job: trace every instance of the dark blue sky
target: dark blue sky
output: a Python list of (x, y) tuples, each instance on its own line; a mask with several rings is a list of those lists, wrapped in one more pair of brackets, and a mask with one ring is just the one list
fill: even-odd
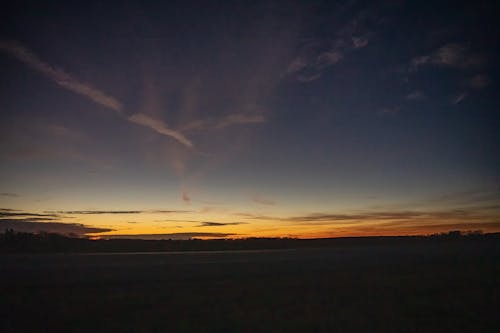
[[(256, 1), (102, 2), (90, 1), (77, 4), (65, 2), (17, 2), (9, 4), (2, 13), (0, 52), (1, 85), (0, 180), (2, 223), (10, 227), (47, 230), (59, 224), (58, 231), (81, 223), (111, 234), (180, 234), (199, 233), (238, 236), (258, 235), (311, 237), (345, 235), (430, 233), (455, 229), (500, 230), (500, 156), (498, 149), (500, 134), (498, 41), (498, 5), (493, 1), (470, 2), (444, 1), (423, 2), (409, 1)], [(35, 217), (50, 212), (45, 221)]]

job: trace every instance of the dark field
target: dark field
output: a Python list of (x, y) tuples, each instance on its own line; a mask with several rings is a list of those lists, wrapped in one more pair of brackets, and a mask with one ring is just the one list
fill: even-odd
[(388, 244), (354, 245), (316, 249), (211, 252), (100, 254), (16, 254), (0, 256), (0, 331), (7, 332), (233, 332), (500, 332), (500, 243), (495, 239), (479, 241), (469, 240)]

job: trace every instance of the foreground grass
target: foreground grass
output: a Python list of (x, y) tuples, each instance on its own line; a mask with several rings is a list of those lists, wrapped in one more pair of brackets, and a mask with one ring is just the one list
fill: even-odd
[[(28, 260), (26, 265), (9, 264), (11, 273), (3, 276), (1, 294), (2, 332), (52, 332), (56, 331), (79, 332), (314, 332), (500, 332), (498, 313), (500, 307), (498, 246), (480, 248), (477, 244), (445, 244), (431, 248), (408, 246), (338, 250), (301, 250), (278, 254), (269, 253), (213, 255), (199, 260), (194, 253), (189, 260), (179, 257), (174, 259), (157, 256), (110, 256), (104, 257), (52, 256), (36, 259), (19, 257), (19, 261)], [(52, 259), (51, 265), (43, 264)]]

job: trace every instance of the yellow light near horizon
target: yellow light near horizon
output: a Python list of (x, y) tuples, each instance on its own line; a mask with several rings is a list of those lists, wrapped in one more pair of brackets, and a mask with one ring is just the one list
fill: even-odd
[[(481, 229), (485, 232), (500, 232), (500, 224), (490, 225), (483, 223), (483, 218), (472, 219), (469, 215), (466, 220), (454, 218), (442, 218), (438, 220), (424, 216), (414, 218), (408, 218), (404, 220), (384, 219), (363, 220), (357, 221), (356, 219), (316, 223), (304, 221), (288, 220), (284, 217), (264, 218), (245, 217), (235, 218), (235, 214), (220, 212), (197, 212), (164, 214), (152, 212), (134, 215), (120, 214), (79, 215), (74, 219), (79, 223), (91, 226), (110, 228), (114, 230), (108, 232), (87, 234), (92, 237), (123, 235), (197, 233), (207, 233), (207, 236), (200, 236), (196, 238), (211, 238), (209, 234), (227, 234), (227, 238), (270, 237), (317, 238), (374, 236), (417, 235), (426, 235), (449, 231), (454, 229), (464, 231)], [(222, 225), (204, 226), (202, 222), (216, 221)], [(236, 220), (242, 224), (233, 224)]]

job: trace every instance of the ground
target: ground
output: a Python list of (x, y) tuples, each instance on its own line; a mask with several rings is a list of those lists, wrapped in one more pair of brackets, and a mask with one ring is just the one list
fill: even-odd
[(499, 332), (500, 286), (500, 245), (498, 241), (484, 242), (466, 241), (446, 242), (352, 246), (338, 248), (174, 253), (76, 254), (13, 254), (0, 256), (1, 308), (1, 332), (12, 332), (271, 332)]

